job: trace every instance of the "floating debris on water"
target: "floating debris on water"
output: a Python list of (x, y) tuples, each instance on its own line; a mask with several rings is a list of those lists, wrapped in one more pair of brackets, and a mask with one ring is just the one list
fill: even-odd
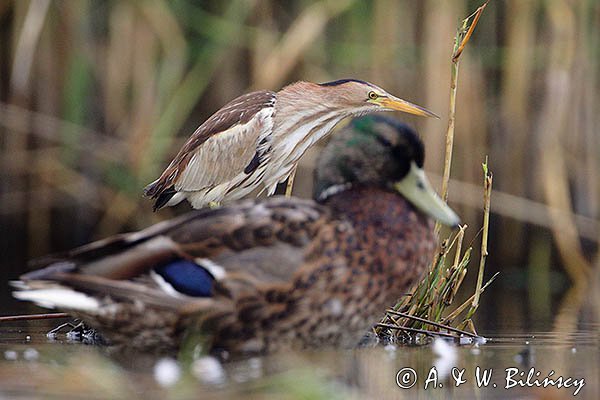
[(39, 356), (39, 352), (35, 349), (31, 348), (28, 348), (24, 350), (23, 354), (23, 358), (27, 361), (34, 361), (38, 360)]
[(516, 355), (514, 357), (515, 362), (516, 362), (525, 366), (528, 367), (534, 364), (535, 358), (535, 352), (533, 348), (528, 344), (530, 342), (527, 342), (527, 346), (521, 351)]
[(380, 338), (376, 333), (372, 331), (368, 331), (361, 339), (358, 344), (357, 347), (363, 348), (368, 347), (366, 348), (371, 348), (376, 346), (381, 342)]
[(95, 345), (107, 345), (108, 343), (97, 330), (87, 326), (82, 322), (77, 322), (70, 322), (64, 323), (58, 326), (47, 333), (46, 336), (50, 341), (57, 341), (59, 332), (66, 328), (70, 328), (65, 334), (66, 340), (72, 342), (80, 342), (84, 344)]
[(385, 351), (389, 353), (395, 353), (398, 347), (392, 344), (387, 344), (384, 348)]
[(478, 336), (473, 339), (473, 340), (475, 344), (479, 345), (483, 345), (487, 344), (488, 340), (486, 337), (480, 336)]
[(250, 381), (255, 380), (263, 376), (263, 359), (256, 357), (254, 357), (249, 359), (241, 361), (235, 364), (232, 368), (230, 376), (232, 380), (238, 383), (242, 383)]
[(461, 337), (457, 338), (456, 343), (462, 346), (463, 345), (483, 345), (487, 343), (487, 338), (486, 338), (482, 336), (474, 336), (476, 337), (468, 336), (459, 336)]
[(4, 358), (9, 361), (14, 361), (18, 359), (18, 354), (16, 351), (12, 350), (6, 350), (4, 353)]
[(168, 387), (173, 385), (180, 379), (181, 375), (181, 369), (177, 361), (171, 358), (161, 358), (154, 366), (154, 378), (159, 385), (163, 387)]
[(462, 336), (458, 339), (459, 341), (459, 345), (464, 345), (471, 344), (473, 343), (473, 339), (469, 337)]
[(203, 383), (217, 385), (225, 382), (225, 372), (220, 362), (217, 358), (210, 356), (204, 356), (194, 360), (191, 366), (191, 371), (194, 376)]
[(387, 355), (390, 359), (395, 359), (397, 355), (397, 346), (391, 343), (384, 346), (384, 349)]
[(436, 368), (440, 379), (444, 380), (448, 377), (452, 369), (452, 368), (456, 366), (457, 358), (457, 351), (456, 347), (446, 340), (441, 338), (435, 338), (433, 344), (432, 349), (433, 353), (438, 357), (433, 364)]

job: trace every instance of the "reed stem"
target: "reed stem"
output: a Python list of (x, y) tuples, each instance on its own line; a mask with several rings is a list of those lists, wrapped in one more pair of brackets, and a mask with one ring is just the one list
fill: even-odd
[(48, 319), (67, 318), (70, 316), (66, 313), (47, 313), (45, 314), (22, 315), (0, 316), (0, 322), (9, 322), (20, 321), (37, 320)]
[(486, 156), (486, 161), (482, 165), (484, 173), (484, 209), (481, 248), (481, 254), (475, 296), (472, 303), (472, 307), (469, 313), (469, 319), (478, 307), (481, 290), (483, 283), (483, 277), (485, 268), (485, 264), (488, 254), (487, 246), (489, 227), (489, 217), (491, 200), (492, 178), (492, 174), (488, 167), (488, 161)]
[[(481, 15), (488, 3), (488, 1), (481, 6), (472, 14), (463, 20), (459, 28), (455, 39), (452, 57), (451, 70), (450, 98), (449, 107), (448, 126), (446, 134), (445, 153), (443, 174), (442, 181), (441, 197), (446, 203), (448, 196), (448, 191), (452, 158), (455, 126), (456, 102), (458, 79), (460, 57), (474, 30), (478, 22)], [(441, 228), (440, 222), (436, 222), (435, 229), (435, 233), (438, 234)], [(472, 23), (468, 23), (472, 18)]]

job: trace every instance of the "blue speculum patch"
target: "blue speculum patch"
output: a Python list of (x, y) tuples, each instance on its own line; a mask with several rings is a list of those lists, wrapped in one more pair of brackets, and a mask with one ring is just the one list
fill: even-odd
[(172, 285), (174, 289), (183, 294), (199, 297), (211, 297), (214, 278), (207, 270), (192, 261), (179, 259), (159, 267), (155, 268), (155, 272), (159, 274), (165, 281)]

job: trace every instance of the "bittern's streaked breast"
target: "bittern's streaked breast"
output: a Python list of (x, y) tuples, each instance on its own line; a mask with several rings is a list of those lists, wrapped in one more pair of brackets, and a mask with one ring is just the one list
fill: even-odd
[(321, 84), (298, 82), (285, 87), (278, 92), (260, 91), (247, 94), (235, 99), (216, 112), (197, 129), (158, 179), (146, 187), (145, 194), (156, 200), (154, 209), (174, 205), (186, 198), (194, 208), (200, 208), (212, 202), (226, 202), (241, 198), (258, 188), (266, 190), (269, 195), (273, 194), (278, 183), (285, 181), (294, 171), (298, 161), (309, 147), (330, 133), (338, 122), (347, 117), (371, 112), (396, 110), (423, 116), (436, 116), (425, 109), (400, 99), (371, 83), (353, 79), (345, 79)]

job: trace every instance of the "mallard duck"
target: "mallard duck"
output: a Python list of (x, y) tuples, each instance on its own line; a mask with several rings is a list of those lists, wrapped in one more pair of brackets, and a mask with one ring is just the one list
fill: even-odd
[(98, 329), (113, 343), (123, 343), (138, 349), (177, 349), (181, 344), (185, 332), (201, 332), (206, 341), (204, 346), (212, 352), (261, 353), (288, 348), (310, 348), (324, 346), (353, 346), (380, 317), (383, 311), (407, 291), (426, 272), (436, 246), (432, 217), (447, 225), (457, 226), (459, 218), (434, 192), (423, 173), (424, 151), (422, 142), (412, 129), (392, 119), (376, 116), (366, 116), (354, 120), (331, 141), (321, 155), (316, 171), (315, 201), (297, 198), (277, 197), (242, 201), (222, 208), (200, 210), (157, 224), (138, 232), (119, 235), (35, 262), (41, 269), (22, 275), (15, 297), (66, 311)]

